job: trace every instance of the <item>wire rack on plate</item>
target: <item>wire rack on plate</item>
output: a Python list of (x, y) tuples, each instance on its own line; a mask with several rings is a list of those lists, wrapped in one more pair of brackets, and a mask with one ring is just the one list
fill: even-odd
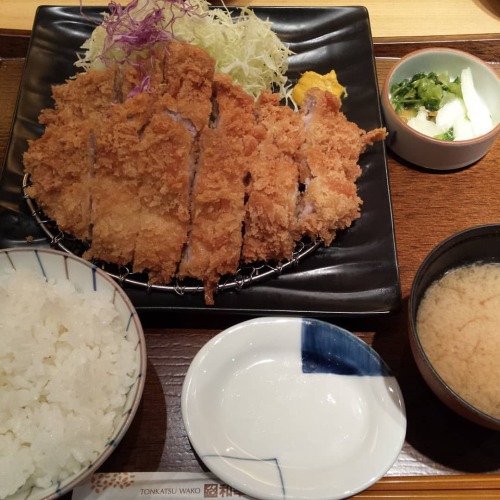
[[(301, 240), (297, 245), (290, 259), (284, 262), (278, 263), (266, 262), (240, 266), (235, 275), (222, 277), (217, 286), (216, 292), (225, 290), (240, 289), (269, 279), (294, 268), (306, 257), (315, 251), (323, 243), (320, 241)], [(182, 295), (189, 293), (202, 293), (204, 289), (202, 283), (195, 280), (175, 280), (171, 283), (163, 285), (149, 283), (147, 273), (133, 273), (126, 267), (120, 267), (101, 261), (91, 261), (124, 287), (129, 286), (143, 288), (149, 292), (154, 291), (170, 292)], [(30, 185), (29, 174), (25, 174), (23, 180), (23, 196), (30, 210), (31, 214), (48, 238), (51, 246), (67, 253), (81, 257), (88, 247), (85, 243), (58, 229), (56, 222), (46, 217), (42, 209), (38, 206), (37, 202), (28, 195), (27, 189)]]

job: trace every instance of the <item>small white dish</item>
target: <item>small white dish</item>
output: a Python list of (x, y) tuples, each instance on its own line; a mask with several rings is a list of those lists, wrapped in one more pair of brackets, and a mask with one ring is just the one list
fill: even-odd
[(182, 392), (182, 413), (185, 427), (194, 450), (209, 469), (227, 484), (247, 495), (261, 499), (342, 499), (364, 490), (383, 476), (396, 460), (404, 442), (406, 431), (406, 414), (402, 395), (398, 383), (377, 353), (358, 337), (342, 329), (322, 321), (302, 318), (261, 318), (240, 323), (215, 336), (196, 355), (187, 373)]

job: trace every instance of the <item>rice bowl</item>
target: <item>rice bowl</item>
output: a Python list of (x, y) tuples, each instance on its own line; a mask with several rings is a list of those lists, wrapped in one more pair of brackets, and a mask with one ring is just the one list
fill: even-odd
[(0, 458), (0, 498), (50, 498), (64, 494), (99, 467), (114, 449), (128, 428), (136, 412), (144, 388), (146, 358), (144, 336), (138, 317), (127, 296), (114, 281), (90, 263), (76, 257), (52, 250), (7, 249), (0, 252)]

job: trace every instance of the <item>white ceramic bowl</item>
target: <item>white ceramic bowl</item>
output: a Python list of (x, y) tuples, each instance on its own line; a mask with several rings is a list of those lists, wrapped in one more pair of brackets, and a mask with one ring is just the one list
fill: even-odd
[[(381, 101), (385, 122), (389, 135), (385, 143), (392, 151), (405, 160), (419, 167), (436, 170), (452, 170), (470, 166), (485, 155), (491, 147), (500, 131), (500, 80), (489, 66), (479, 58), (459, 50), (442, 48), (435, 48), (415, 51), (402, 58), (388, 73), (382, 90)], [(470, 140), (456, 141), (446, 141), (431, 138), (411, 128), (395, 112), (390, 101), (390, 90), (393, 84), (400, 82), (404, 79), (413, 77), (416, 73), (433, 71), (437, 73), (447, 71), (453, 79), (467, 68), (471, 69), (474, 85), (478, 93), (488, 106), (495, 126), (491, 131), (479, 137)]]
[(94, 265), (80, 258), (61, 252), (49, 249), (37, 249), (15, 248), (0, 250), (0, 275), (4, 275), (8, 269), (30, 269), (49, 279), (68, 278), (79, 291), (106, 290), (112, 290), (114, 303), (129, 337), (135, 344), (137, 368), (134, 374), (134, 381), (127, 394), (123, 410), (114, 423), (114, 429), (108, 440), (107, 444), (100, 454), (89, 466), (77, 473), (46, 489), (36, 488), (22, 491), (10, 496), (5, 500), (23, 499), (38, 500), (42, 499), (46, 500), (56, 498), (70, 491), (77, 485), (88, 477), (109, 457), (128, 429), (133, 419), (141, 399), (145, 381), (146, 365), (146, 347), (143, 330), (135, 309), (129, 299), (120, 286)]

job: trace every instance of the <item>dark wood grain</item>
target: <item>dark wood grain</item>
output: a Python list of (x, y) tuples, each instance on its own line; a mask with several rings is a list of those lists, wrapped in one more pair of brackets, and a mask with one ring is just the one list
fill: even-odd
[(2, 96), (0, 97), (1, 101), (0, 108), (0, 166), (3, 162), (6, 148), (17, 97), (22, 71), (24, 64), (24, 59), (4, 59), (0, 58), (0, 87)]
[[(488, 155), (469, 168), (454, 173), (433, 173), (420, 170), (404, 163), (388, 152), (388, 163), (403, 302), (399, 313), (358, 329), (356, 333), (379, 352), (395, 373), (403, 390), (408, 416), (408, 430), (406, 442), (400, 456), (387, 475), (400, 477), (442, 474), (471, 474), (500, 473), (500, 434), (473, 425), (454, 415), (435, 398), (421, 378), (412, 359), (407, 338), (407, 302), (414, 275), (425, 256), (436, 244), (453, 233), (471, 226), (500, 221), (500, 141), (497, 141)], [(186, 328), (177, 317), (176, 328), (153, 329), (146, 325), (148, 364), (146, 387), (138, 413), (129, 431), (117, 449), (102, 467), (103, 471), (198, 471), (204, 469), (190, 446), (182, 423), (180, 393), (187, 369), (196, 352), (222, 328), (210, 324), (197, 328)], [(16, 58), (2, 58), (4, 46), (2, 41), (0, 53), (0, 162), (4, 155), (23, 64), (21, 44)], [(381, 85), (395, 57), (403, 55), (413, 43), (406, 40), (402, 43), (376, 41), (378, 80)], [(445, 41), (449, 45), (467, 49), (472, 48), (486, 60), (499, 63), (500, 42), (498, 38), (479, 41)]]
[(396, 41), (391, 39), (383, 38), (374, 38), (374, 50), (376, 57), (401, 57), (413, 51), (426, 48), (441, 47), (453, 47), (454, 49), (466, 51), (486, 61), (496, 63), (500, 63), (500, 54), (497, 48), (498, 34), (487, 34), (470, 37), (460, 37), (456, 36), (438, 37), (401, 38)]
[(0, 47), (0, 58), (23, 58), (26, 54), (29, 46), (30, 36), (30, 31), (8, 30), (4, 29), (0, 31), (1, 40)]

